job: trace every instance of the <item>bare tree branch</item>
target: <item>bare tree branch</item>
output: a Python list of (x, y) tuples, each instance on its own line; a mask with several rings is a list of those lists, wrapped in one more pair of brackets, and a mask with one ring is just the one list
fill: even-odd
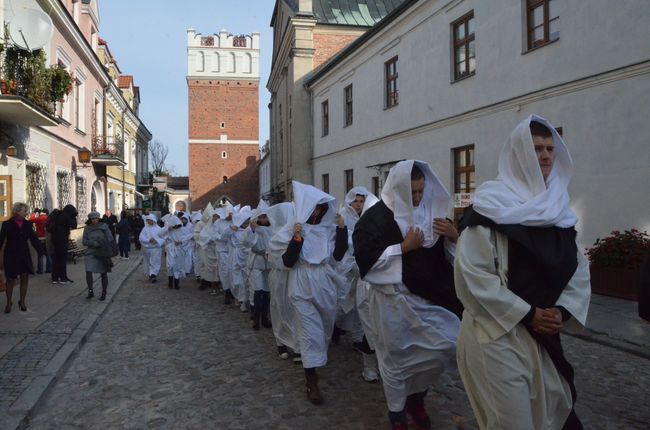
[(167, 146), (158, 140), (155, 140), (149, 144), (149, 148), (150, 156), (149, 158), (151, 166), (150, 166), (153, 174), (158, 176), (168, 174), (168, 169), (166, 165), (166, 159), (168, 155), (169, 150)]

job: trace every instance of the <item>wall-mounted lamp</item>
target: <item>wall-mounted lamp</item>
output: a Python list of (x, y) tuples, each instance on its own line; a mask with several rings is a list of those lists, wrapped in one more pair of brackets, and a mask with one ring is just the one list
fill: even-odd
[(82, 165), (83, 168), (88, 167), (88, 163), (90, 163), (91, 159), (91, 151), (86, 148), (80, 148), (78, 151), (78, 159), (79, 161)]
[(6, 155), (10, 157), (15, 157), (17, 154), (17, 149), (13, 144), (6, 149)]

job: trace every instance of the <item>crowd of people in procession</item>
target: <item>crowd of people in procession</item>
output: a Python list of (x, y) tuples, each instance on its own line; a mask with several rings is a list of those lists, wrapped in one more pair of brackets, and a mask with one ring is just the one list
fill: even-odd
[[(135, 234), (137, 247), (143, 250), (143, 270), (149, 282), (157, 283), (164, 257), (169, 289), (181, 289), (181, 280), (193, 275), (212, 295), (223, 294), (223, 305), (238, 305), (241, 312), (250, 312), (253, 329), (272, 328), (279, 357), (303, 363), (307, 400), (316, 405), (323, 403), (317, 370), (328, 363), (328, 346), (346, 332), (361, 355), (363, 379), (368, 382), (382, 382), (392, 429), (407, 429), (409, 416), (415, 428), (432, 428), (424, 403), (425, 395), (445, 371), (458, 369), (479, 426), (488, 429), (582, 429), (574, 410), (576, 398), (572, 368), (561, 350), (560, 329), (585, 326), (590, 294), (588, 263), (576, 244), (576, 217), (569, 206), (568, 186), (574, 165), (562, 138), (544, 118), (533, 115), (518, 124), (499, 156), (497, 179), (480, 184), (457, 229), (449, 218), (450, 194), (427, 162), (413, 160), (400, 161), (391, 169), (379, 197), (362, 187), (353, 187), (338, 207), (334, 197), (312, 186), (293, 181), (293, 201), (269, 205), (261, 200), (256, 208), (229, 204), (189, 213), (182, 208), (159, 219), (148, 212), (134, 223), (123, 213), (119, 222), (112, 214), (89, 213), (82, 243), (89, 249), (85, 262), (89, 297), (93, 297), (93, 273), (100, 273), (104, 300), (113, 256), (128, 258), (129, 238)], [(43, 271), (40, 254), (45, 255), (54, 282), (69, 282), (60, 255), (68, 250), (58, 241), (76, 225), (76, 210), (68, 205), (56, 218), (56, 229), (50, 232), (48, 213), (30, 217), (36, 226), (36, 233), (21, 233), (22, 224), (29, 223), (25, 205), (14, 209), (18, 221), (2, 224), (0, 246), (18, 235), (26, 250), (28, 239), (39, 251), (38, 271)], [(32, 267), (8, 265), (5, 251), (7, 281), (7, 312), (11, 311), (11, 284), (20, 276), (20, 310), (25, 304), (26, 278)]]
[(214, 294), (223, 289), (225, 306), (235, 302), (243, 312), (252, 311), (253, 329), (272, 327), (280, 357), (302, 361), (308, 401), (316, 405), (323, 403), (317, 370), (328, 363), (328, 344), (347, 332), (363, 358), (363, 378), (369, 382), (382, 381), (392, 429), (406, 429), (410, 418), (415, 428), (432, 428), (424, 403), (428, 388), (435, 385), (443, 371), (458, 368), (480, 428), (499, 429), (583, 428), (573, 409), (576, 398), (572, 367), (563, 355), (559, 332), (563, 327), (584, 326), (590, 297), (588, 264), (575, 243), (577, 218), (569, 207), (568, 186), (574, 165), (561, 137), (545, 119), (532, 115), (516, 127), (500, 154), (498, 177), (479, 186), (457, 229), (449, 218), (450, 194), (427, 162), (412, 160), (400, 161), (390, 171), (379, 198), (362, 187), (353, 187), (338, 208), (334, 197), (314, 187), (293, 181), (293, 201), (269, 206), (262, 200), (256, 209), (246, 206), (208, 207), (197, 213), (179, 212), (162, 217), (162, 227), (150, 214), (141, 233), (146, 276), (155, 283), (165, 251), (169, 289), (178, 289), (183, 278), (194, 272)]

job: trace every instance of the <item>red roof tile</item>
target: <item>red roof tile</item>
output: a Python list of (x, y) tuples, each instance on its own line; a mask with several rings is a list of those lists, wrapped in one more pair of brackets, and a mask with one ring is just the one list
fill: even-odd
[(121, 88), (130, 88), (133, 84), (133, 76), (131, 75), (123, 75), (118, 77), (118, 87)]

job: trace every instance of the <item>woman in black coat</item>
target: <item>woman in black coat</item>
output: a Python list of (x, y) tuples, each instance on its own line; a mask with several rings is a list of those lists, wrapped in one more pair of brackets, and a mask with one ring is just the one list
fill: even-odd
[(39, 255), (41, 252), (41, 245), (35, 233), (31, 222), (26, 219), (28, 208), (26, 204), (22, 203), (15, 203), (12, 209), (13, 217), (3, 223), (0, 229), (0, 249), (6, 244), (4, 251), (4, 264), (6, 280), (6, 293), (7, 301), (5, 309), (5, 313), (10, 313), (13, 304), (12, 299), (14, 285), (17, 278), (20, 277), (20, 299), (18, 303), (21, 311), (27, 311), (25, 302), (28, 285), (28, 275), (34, 273), (28, 242), (29, 240)]

